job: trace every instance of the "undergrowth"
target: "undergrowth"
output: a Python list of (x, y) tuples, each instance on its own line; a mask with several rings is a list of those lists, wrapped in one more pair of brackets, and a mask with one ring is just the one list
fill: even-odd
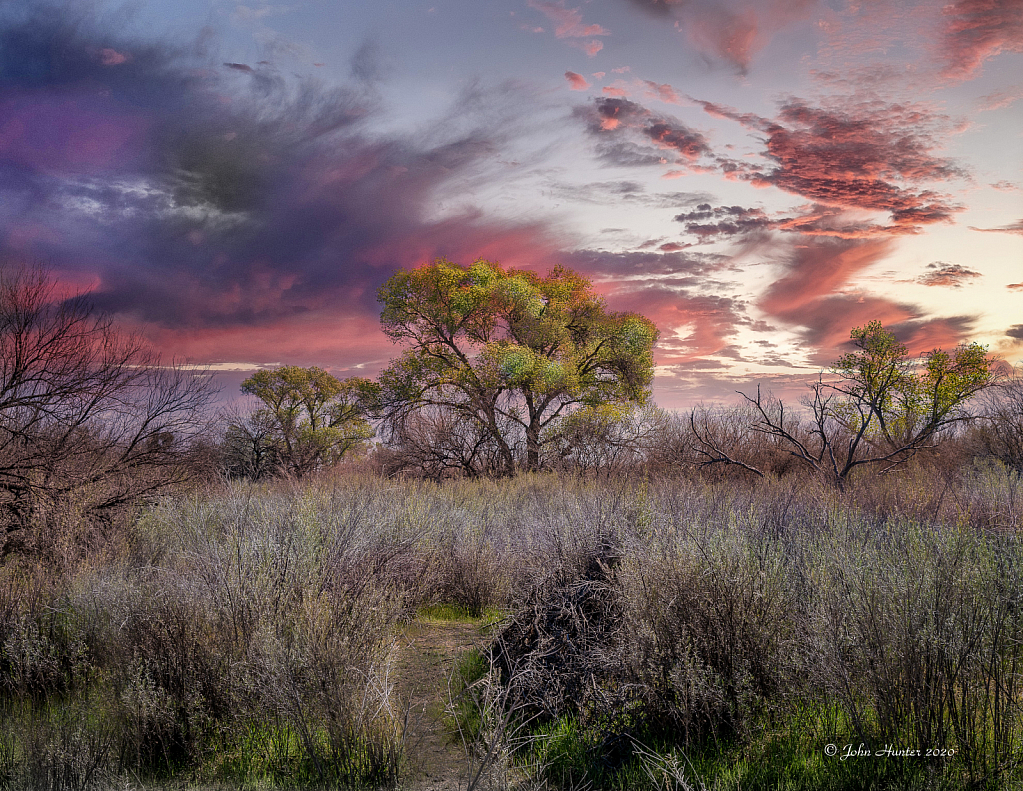
[[(466, 735), (477, 788), (520, 787), (809, 789), (1019, 787), (1023, 746), (1023, 551), (1019, 539), (1023, 482), (992, 465), (941, 478), (923, 469), (852, 481), (843, 493), (806, 479), (716, 482), (690, 478), (600, 479), (535, 474), (505, 481), (390, 481), (369, 476), (325, 477), (302, 483), (232, 484), (165, 500), (140, 513), (118, 545), (69, 569), (13, 556), (0, 565), (0, 788), (76, 789), (168, 783), (245, 787), (400, 786), (409, 761), (405, 709), (391, 678), (395, 636), (412, 618), (489, 623), (493, 647), (463, 656), (452, 683), (452, 727)], [(825, 745), (954, 750), (940, 759), (826, 756)]]

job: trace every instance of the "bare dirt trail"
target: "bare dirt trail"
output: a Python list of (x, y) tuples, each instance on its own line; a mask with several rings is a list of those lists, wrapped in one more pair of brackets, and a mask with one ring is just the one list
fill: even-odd
[(453, 735), (444, 722), (445, 707), (448, 702), (448, 682), (458, 657), (464, 652), (483, 645), (479, 624), (471, 622), (417, 620), (404, 629), (399, 636), (396, 676), (397, 691), (401, 699), (411, 701), (409, 730), (406, 743), (412, 766), (411, 776), (402, 787), (412, 791), (458, 791), (466, 787), (466, 765), (464, 751), (457, 735)]

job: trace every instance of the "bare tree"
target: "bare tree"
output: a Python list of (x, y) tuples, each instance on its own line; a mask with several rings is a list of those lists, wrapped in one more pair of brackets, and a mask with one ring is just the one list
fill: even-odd
[(220, 448), (220, 466), (229, 477), (259, 480), (285, 475), (286, 466), (281, 454), (278, 423), (267, 410), (255, 407), (245, 410), (233, 405), (224, 415), (226, 426)]
[(0, 546), (5, 553), (25, 543), (32, 527), (38, 527), (47, 510), (74, 501), (77, 511), (98, 515), (192, 477), (197, 471), (189, 455), (195, 439), (207, 436), (207, 408), (217, 392), (209, 373), (174, 365), (162, 367), (158, 356), (139, 335), (120, 332), (109, 317), (96, 313), (84, 294), (62, 300), (52, 277), (43, 268), (0, 264)]
[(977, 435), (983, 453), (998, 459), (1008, 467), (1023, 475), (1023, 365), (1015, 369), (1011, 375), (991, 388), (985, 396), (982, 412), (983, 417)]
[[(877, 320), (850, 332), (855, 351), (845, 355), (834, 364), (829, 380), (821, 376), (809, 386), (810, 394), (802, 400), (804, 416), (789, 410), (781, 400), (762, 395), (759, 386), (755, 397), (740, 392), (753, 415), (747, 429), (770, 438), (778, 447), (841, 487), (855, 468), (871, 464), (886, 472), (905, 462), (922, 449), (930, 447), (956, 427), (978, 416), (966, 404), (993, 382), (994, 373), (985, 349), (977, 344), (961, 345), (949, 353), (938, 348), (916, 360)], [(763, 471), (734, 454), (705, 428), (701, 430), (694, 411), (690, 423), (705, 465), (717, 463), (738, 465), (762, 477)]]
[(548, 450), (544, 465), (553, 469), (612, 474), (638, 469), (649, 461), (669, 430), (670, 418), (666, 412), (652, 405), (620, 407), (605, 405), (601, 407), (586, 407), (571, 414), (554, 425), (545, 441)]
[[(504, 469), (503, 449), (494, 441), (492, 433), (475, 421), (454, 410), (435, 406), (420, 406), (413, 408), (392, 411), (381, 424), (386, 446), (379, 452), (384, 469), (390, 474), (408, 472), (436, 480), (455, 476), (474, 477), (499, 475)], [(507, 426), (498, 418), (509, 447), (516, 448), (520, 443), (515, 440), (514, 426)]]

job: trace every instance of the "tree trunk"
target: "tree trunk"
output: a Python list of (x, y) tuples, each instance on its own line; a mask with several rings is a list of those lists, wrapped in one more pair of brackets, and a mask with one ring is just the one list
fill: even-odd
[(538, 421), (532, 420), (527, 428), (526, 433), (527, 457), (527, 467), (529, 471), (538, 471), (540, 468), (540, 446)]

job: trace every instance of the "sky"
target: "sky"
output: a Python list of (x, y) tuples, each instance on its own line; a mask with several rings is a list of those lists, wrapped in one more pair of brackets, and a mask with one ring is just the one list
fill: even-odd
[(793, 393), (842, 354), (851, 328), (878, 319), (915, 353), (977, 341), (1011, 364), (1023, 354), (1023, 0), (366, 0), (66, 2), (10, 0), (0, 4), (0, 262), (44, 264), (67, 292), (84, 291), (126, 329), (144, 333), (167, 358), (212, 365), (229, 396), (259, 366), (318, 365), (339, 376), (374, 376), (401, 352), (379, 330), (378, 288), (395, 272), (443, 257), (463, 264), (482, 258), (543, 273), (560, 264), (589, 276), (611, 310), (641, 312), (659, 326), (653, 399), (668, 409), (723, 399), (758, 385)]

